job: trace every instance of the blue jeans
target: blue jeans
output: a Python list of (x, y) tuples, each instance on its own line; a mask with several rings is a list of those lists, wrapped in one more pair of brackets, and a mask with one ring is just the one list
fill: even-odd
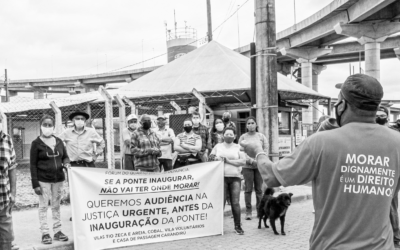
[(125, 170), (135, 170), (134, 165), (134, 156), (130, 154), (125, 154)]
[(225, 208), (226, 198), (228, 193), (230, 197), (232, 213), (234, 218), (234, 222), (235, 226), (240, 226), (241, 222), (241, 217), (240, 200), (241, 180), (239, 177), (224, 177), (224, 206)]
[(262, 187), (263, 181), (260, 173), (258, 169), (243, 168), (242, 171), (244, 177), (245, 183), (245, 197), (246, 211), (247, 215), (252, 213), (251, 195), (252, 195), (253, 187), (254, 185), (254, 188), (256, 196), (256, 207), (257, 209), (262, 198)]
[(390, 218), (391, 226), (392, 224), (394, 242), (400, 242), (400, 231), (399, 224), (398, 205), (398, 191), (395, 191), (395, 193), (391, 203), (390, 214)]
[(160, 170), (161, 172), (161, 167), (163, 167), (164, 171), (168, 171), (172, 170), (172, 160), (170, 159), (158, 159), (159, 161)]
[(11, 249), (11, 244), (14, 239), (13, 229), (12, 216), (10, 206), (7, 206), (0, 210), (0, 249), (8, 250)]

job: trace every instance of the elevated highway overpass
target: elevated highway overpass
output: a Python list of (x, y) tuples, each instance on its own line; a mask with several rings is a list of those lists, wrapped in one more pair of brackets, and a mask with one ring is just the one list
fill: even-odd
[[(279, 71), (284, 74), (289, 74), (294, 66), (300, 67), (301, 83), (318, 91), (318, 75), (331, 64), (354, 62), (361, 60), (365, 61), (365, 73), (380, 79), (380, 59), (395, 58), (400, 54), (400, 35), (396, 35), (400, 30), (400, 0), (333, 0), (330, 4), (311, 16), (287, 29), (277, 33), (277, 46), (276, 51)], [(73, 93), (90, 91), (101, 85), (112, 83), (130, 82), (152, 71), (160, 66), (136, 70), (122, 71), (93, 75), (70, 77), (26, 80), (15, 80), (10, 82), (9, 89), (14, 92), (34, 92), (37, 98), (42, 98), (44, 92), (69, 92)], [(312, 123), (318, 121), (318, 109), (303, 109), (303, 123)], [(249, 57), (249, 46), (245, 46), (235, 50)], [(358, 41), (337, 43), (349, 37), (353, 37)], [(272, 51), (261, 48), (257, 48), (258, 53), (269, 53)]]
[[(18, 92), (34, 92), (36, 98), (43, 98), (43, 93), (81, 93), (96, 90), (100, 86), (104, 86), (108, 84), (129, 82), (133, 81), (162, 66), (156, 66), (138, 69), (131, 70), (89, 75), (75, 76), (54, 78), (36, 79), (12, 80), (9, 81), (9, 90), (12, 96)], [(3, 82), (0, 86), (1, 88), (5, 87)]]

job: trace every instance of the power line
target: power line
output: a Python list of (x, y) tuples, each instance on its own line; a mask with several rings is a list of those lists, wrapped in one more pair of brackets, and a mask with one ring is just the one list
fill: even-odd
[(235, 12), (234, 12), (226, 19), (218, 26), (212, 31), (214, 32), (219, 28), (227, 21), (239, 11), (249, 0), (245, 0), (247, 1), (245, 2), (241, 5), (240, 4), (240, 8), (239, 6)]
[[(116, 69), (106, 72), (104, 73), (108, 73), (118, 71), (124, 69), (141, 64), (145, 62), (150, 61), (156, 58), (166, 55), (168, 53), (164, 53), (159, 55), (142, 61)], [(213, 33), (218, 29), (241, 9), (249, 0), (246, 0), (243, 4), (239, 6), (235, 12), (234, 12), (226, 19), (219, 25), (213, 30)], [(207, 35), (205, 36), (200, 38), (190, 43), (185, 45), (184, 47), (194, 43), (196, 43), (201, 40), (206, 38), (207, 36)]]
[[(235, 1), (234, 3), (233, 0), (231, 0), (230, 5), (229, 4), (228, 10), (225, 16), (225, 18), (227, 17), (235, 3), (236, 3), (236, 0)], [(222, 27), (218, 34), (217, 38), (217, 40), (222, 32), (223, 28), (223, 27)]]
[[(165, 53), (164, 53), (154, 57), (144, 60), (140, 62), (135, 63), (127, 66), (125, 66), (121, 68), (116, 69), (106, 72), (107, 73), (113, 72), (123, 69), (138, 65), (148, 61), (150, 61), (156, 58), (166, 55), (169, 52)], [(190, 43), (185, 45), (186, 46), (182, 46), (184, 47), (197, 42), (207, 37), (208, 36), (203, 36), (205, 37), (202, 37)]]

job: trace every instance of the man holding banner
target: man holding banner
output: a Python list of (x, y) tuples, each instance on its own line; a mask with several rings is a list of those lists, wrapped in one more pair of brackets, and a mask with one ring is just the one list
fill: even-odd
[[(68, 155), (71, 161), (70, 163), (72, 167), (96, 167), (95, 162), (98, 156), (101, 155), (105, 146), (105, 142), (103, 138), (98, 134), (94, 128), (86, 127), (85, 124), (90, 117), (88, 113), (81, 111), (77, 111), (69, 114), (69, 119), (74, 122), (74, 127), (66, 129), (65, 131), (58, 136), (63, 142), (65, 142)], [(96, 148), (92, 145), (96, 143)]]
[(145, 114), (141, 116), (141, 126), (137, 130), (133, 132), (131, 139), (131, 151), (134, 156), (134, 165), (136, 170), (148, 172), (159, 172), (159, 163), (158, 159), (162, 154), (160, 147), (160, 141), (158, 137), (155, 132), (151, 128), (151, 117)]
[(135, 131), (137, 127), (137, 123), (138, 117), (134, 114), (130, 114), (127, 118), (126, 120), (127, 124), (127, 128), (125, 128), (122, 132), (122, 136), (124, 141), (123, 148), (122, 152), (125, 154), (124, 157), (124, 164), (126, 170), (135, 170), (134, 167), (134, 158), (132, 154), (130, 149), (131, 143), (131, 137), (134, 131)]

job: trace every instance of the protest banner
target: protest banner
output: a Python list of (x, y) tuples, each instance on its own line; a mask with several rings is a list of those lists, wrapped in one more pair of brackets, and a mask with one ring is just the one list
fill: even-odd
[(208, 162), (189, 166), (162, 173), (152, 173), (123, 170), (113, 170), (93, 168), (71, 168), (69, 174), (72, 212), (75, 249), (80, 250), (110, 249), (119, 247), (208, 236), (223, 234), (223, 190), (224, 186), (223, 173), (224, 167), (223, 162)]

